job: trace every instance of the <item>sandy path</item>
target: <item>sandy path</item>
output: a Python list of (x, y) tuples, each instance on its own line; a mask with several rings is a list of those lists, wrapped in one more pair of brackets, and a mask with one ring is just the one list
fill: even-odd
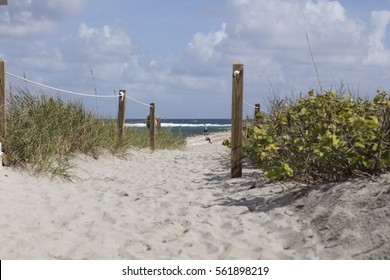
[[(263, 178), (260, 171), (246, 165), (243, 171), (243, 178), (230, 179), (229, 150), (220, 144), (228, 135), (212, 135), (213, 144), (209, 144), (202, 136), (188, 139), (188, 148), (182, 151), (159, 151), (152, 153), (147, 150), (130, 150), (127, 161), (104, 154), (99, 160), (83, 157), (75, 161), (74, 173), (78, 178), (72, 183), (49, 179), (45, 177), (36, 178), (9, 168), (4, 168), (0, 173), (0, 259), (311, 259), (390, 258), (390, 218), (389, 203), (390, 189), (389, 176), (383, 175), (377, 183), (369, 181), (350, 182), (335, 186), (306, 189), (292, 184), (273, 184)], [(346, 189), (356, 185), (360, 194), (360, 201), (368, 201), (365, 195), (372, 198), (369, 206), (360, 205)], [(375, 209), (367, 212), (365, 217), (356, 217), (357, 209), (363, 210), (374, 205)], [(349, 228), (342, 228), (344, 221), (349, 221)], [(367, 219), (371, 221), (369, 225), (365, 223)], [(367, 194), (368, 184), (371, 188)]]

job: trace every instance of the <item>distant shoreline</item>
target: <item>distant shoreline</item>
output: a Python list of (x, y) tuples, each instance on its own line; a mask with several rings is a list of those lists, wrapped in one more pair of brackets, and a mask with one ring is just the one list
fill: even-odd
[[(161, 123), (162, 129), (170, 130), (174, 135), (180, 134), (186, 137), (191, 136), (199, 135), (203, 134), (205, 124), (209, 133), (215, 133), (229, 131), (231, 128), (231, 119), (161, 119)], [(135, 128), (146, 129), (146, 123), (145, 119), (126, 119), (126, 126)]]

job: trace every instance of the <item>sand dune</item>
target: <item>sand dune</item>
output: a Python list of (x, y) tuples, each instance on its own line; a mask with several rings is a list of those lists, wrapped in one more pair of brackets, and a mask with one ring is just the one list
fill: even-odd
[(390, 178), (388, 174), (372, 180), (353, 180), (338, 184), (329, 184), (310, 188), (292, 183), (273, 183), (263, 177), (261, 171), (245, 163), (242, 178), (230, 179), (229, 150), (220, 144), (229, 134), (210, 135), (214, 143), (210, 144), (201, 136), (189, 138), (187, 149), (179, 151), (166, 151), (130, 150), (126, 160), (104, 155), (97, 160), (82, 156), (75, 160), (72, 172), (77, 178), (71, 183), (42, 176), (37, 178), (19, 170), (4, 167), (0, 173), (0, 259), (367, 259), (390, 259)]

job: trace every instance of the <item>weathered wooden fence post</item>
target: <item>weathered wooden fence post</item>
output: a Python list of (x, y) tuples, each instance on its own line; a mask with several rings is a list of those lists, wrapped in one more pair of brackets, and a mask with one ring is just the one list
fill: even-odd
[(126, 105), (126, 90), (120, 90), (119, 93), (118, 113), (118, 131), (119, 141), (122, 141), (124, 136), (125, 115)]
[(153, 152), (155, 149), (156, 131), (156, 116), (155, 111), (156, 113), (155, 103), (150, 103), (150, 141), (150, 148)]
[(5, 139), (6, 135), (6, 68), (5, 61), (1, 59), (0, 60), (0, 138)]
[(260, 105), (258, 102), (256, 105), (255, 103), (254, 118), (254, 123), (255, 127), (256, 125), (260, 125), (260, 116), (259, 118), (260, 110)]
[(242, 133), (243, 126), (242, 122), (243, 104), (243, 87), (244, 69), (244, 65), (238, 61), (233, 64), (232, 89), (232, 119), (231, 142), (231, 178), (242, 177)]

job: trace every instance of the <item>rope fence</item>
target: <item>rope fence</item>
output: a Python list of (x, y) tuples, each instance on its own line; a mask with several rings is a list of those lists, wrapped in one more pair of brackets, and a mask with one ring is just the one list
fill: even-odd
[[(5, 70), (5, 62), (0, 59), (0, 130), (0, 135), (6, 136), (5, 125), (5, 77), (6, 75), (38, 86), (44, 88), (67, 94), (84, 97), (101, 98), (119, 98), (118, 113), (118, 119), (119, 137), (123, 138), (125, 119), (125, 111), (126, 97), (139, 104), (150, 108), (149, 120), (150, 126), (150, 146), (153, 151), (155, 147), (155, 134), (156, 108), (155, 103), (148, 104), (127, 95), (124, 89), (119, 90), (119, 94), (109, 95), (103, 95), (91, 94), (61, 89), (57, 87), (51, 86), (41, 83), (16, 75)], [(242, 105), (243, 103), (252, 108), (254, 108), (254, 117), (255, 125), (259, 125), (260, 121), (259, 116), (261, 111), (266, 112), (260, 109), (260, 103), (253, 105), (242, 99), (242, 83), (243, 69), (244, 65), (240, 63), (235, 63), (232, 68), (238, 68), (233, 70), (233, 97), (238, 100), (234, 103), (233, 113), (235, 111), (236, 118), (232, 118), (232, 131), (237, 127), (237, 124), (242, 123)], [(238, 166), (232, 166), (232, 177), (240, 176), (239, 163), (241, 162), (240, 158), (240, 154), (239, 150), (234, 156), (232, 154), (232, 161), (238, 163)], [(236, 136), (232, 134), (232, 138), (239, 139), (240, 129), (236, 129), (238, 132)], [(237, 174), (234, 174), (236, 168)], [(234, 142), (240, 143), (235, 140)]]
[(117, 96), (113, 95), (98, 95), (88, 94), (77, 92), (66, 90), (61, 89), (51, 86), (46, 85), (38, 82), (33, 81), (23, 77), (7, 72), (5, 73), (10, 76), (16, 78), (29, 83), (37, 85), (41, 87), (53, 90), (64, 93), (75, 95), (77, 96), (101, 98), (117, 98)]
[[(119, 98), (118, 111), (118, 120), (119, 138), (123, 139), (125, 120), (125, 111), (126, 97), (135, 102), (139, 104), (150, 108), (151, 114), (155, 115), (155, 103), (148, 104), (134, 98), (126, 94), (126, 90), (119, 90), (119, 94), (109, 95), (104, 95), (90, 94), (81, 92), (66, 90), (56, 87), (48, 85), (28, 79), (9, 72), (5, 70), (5, 62), (0, 59), (1, 64), (0, 71), (0, 110), (1, 108), (0, 117), (0, 135), (5, 137), (6, 133), (5, 124), (5, 108), (6, 110), (5, 102), (6, 104), (5, 95), (5, 81), (6, 75), (18, 79), (27, 83), (33, 84), (38, 86), (44, 88), (67, 94), (83, 97), (102, 98)], [(150, 140), (151, 148), (154, 151), (154, 143), (155, 135), (154, 131), (150, 133), (151, 141)], [(0, 163), (1, 166), (1, 160)]]
[[(244, 100), (243, 99), (243, 103), (252, 108), (256, 110), (258, 105), (260, 104), (257, 104), (253, 105), (249, 103)], [(269, 114), (269, 112), (263, 109), (260, 109), (260, 110), (262, 113)]]
[[(65, 90), (55, 87), (47, 85), (37, 82), (31, 80), (11, 73), (10, 72), (6, 72), (6, 74), (10, 76), (29, 83), (37, 85), (41, 87), (49, 89), (68, 94), (85, 97), (104, 98), (117, 98), (118, 96), (118, 95), (103, 95), (89, 94), (78, 92), (73, 91)], [(135, 102), (145, 106), (150, 107), (150, 105), (129, 96), (127, 96), (127, 97)], [(122, 95), (122, 91), (120, 91), (119, 96), (123, 96)]]
[(127, 97), (135, 102), (145, 106), (148, 107), (152, 107), (152, 105), (142, 102), (133, 98), (129, 96), (127, 96)]
[(247, 105), (252, 108), (256, 108), (257, 107), (249, 103), (244, 100), (243, 103)]

